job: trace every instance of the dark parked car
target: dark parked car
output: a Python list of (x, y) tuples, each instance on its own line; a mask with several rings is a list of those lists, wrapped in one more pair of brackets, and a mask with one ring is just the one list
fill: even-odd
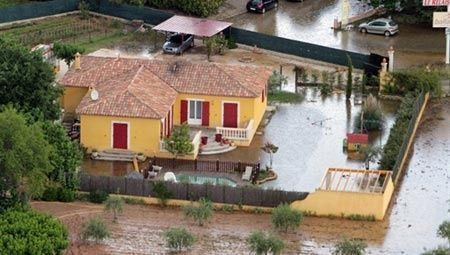
[(278, 0), (250, 0), (247, 4), (247, 11), (257, 12), (264, 13), (268, 10), (274, 8), (278, 7)]
[(193, 47), (194, 43), (194, 36), (189, 34), (181, 34), (177, 33), (170, 36), (169, 36), (163, 46), (163, 50), (165, 53), (169, 53), (182, 54), (183, 52), (191, 47)]

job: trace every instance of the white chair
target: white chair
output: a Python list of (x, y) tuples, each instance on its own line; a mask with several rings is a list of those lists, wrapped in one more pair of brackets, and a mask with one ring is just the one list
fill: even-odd
[(164, 175), (164, 181), (168, 181), (177, 183), (178, 182), (174, 173), (172, 172), (166, 172)]
[(246, 166), (245, 171), (242, 176), (242, 180), (245, 181), (250, 181), (250, 180), (252, 173), (253, 168), (250, 166)]

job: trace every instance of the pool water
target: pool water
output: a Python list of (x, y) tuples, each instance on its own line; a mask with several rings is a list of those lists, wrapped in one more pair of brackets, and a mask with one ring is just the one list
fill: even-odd
[(178, 182), (186, 182), (196, 184), (207, 184), (205, 183), (216, 185), (224, 185), (233, 187), (237, 186), (237, 183), (229, 178), (225, 177), (219, 177), (207, 176), (199, 175), (181, 174), (177, 174), (176, 177)]

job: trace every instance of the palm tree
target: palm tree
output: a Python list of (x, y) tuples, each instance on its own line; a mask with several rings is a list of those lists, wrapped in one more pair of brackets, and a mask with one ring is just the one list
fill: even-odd
[(270, 142), (266, 142), (262, 148), (263, 151), (269, 154), (270, 158), (270, 169), (272, 169), (273, 158), (273, 154), (275, 154), (278, 150), (279, 148)]

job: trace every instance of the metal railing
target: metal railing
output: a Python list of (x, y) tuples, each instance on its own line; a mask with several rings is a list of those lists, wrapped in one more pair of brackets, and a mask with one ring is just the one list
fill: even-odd
[(236, 128), (220, 127), (216, 127), (216, 133), (221, 134), (225, 138), (233, 140), (248, 140), (251, 138), (253, 130), (254, 123), (254, 119), (251, 119), (248, 124), (246, 128)]

